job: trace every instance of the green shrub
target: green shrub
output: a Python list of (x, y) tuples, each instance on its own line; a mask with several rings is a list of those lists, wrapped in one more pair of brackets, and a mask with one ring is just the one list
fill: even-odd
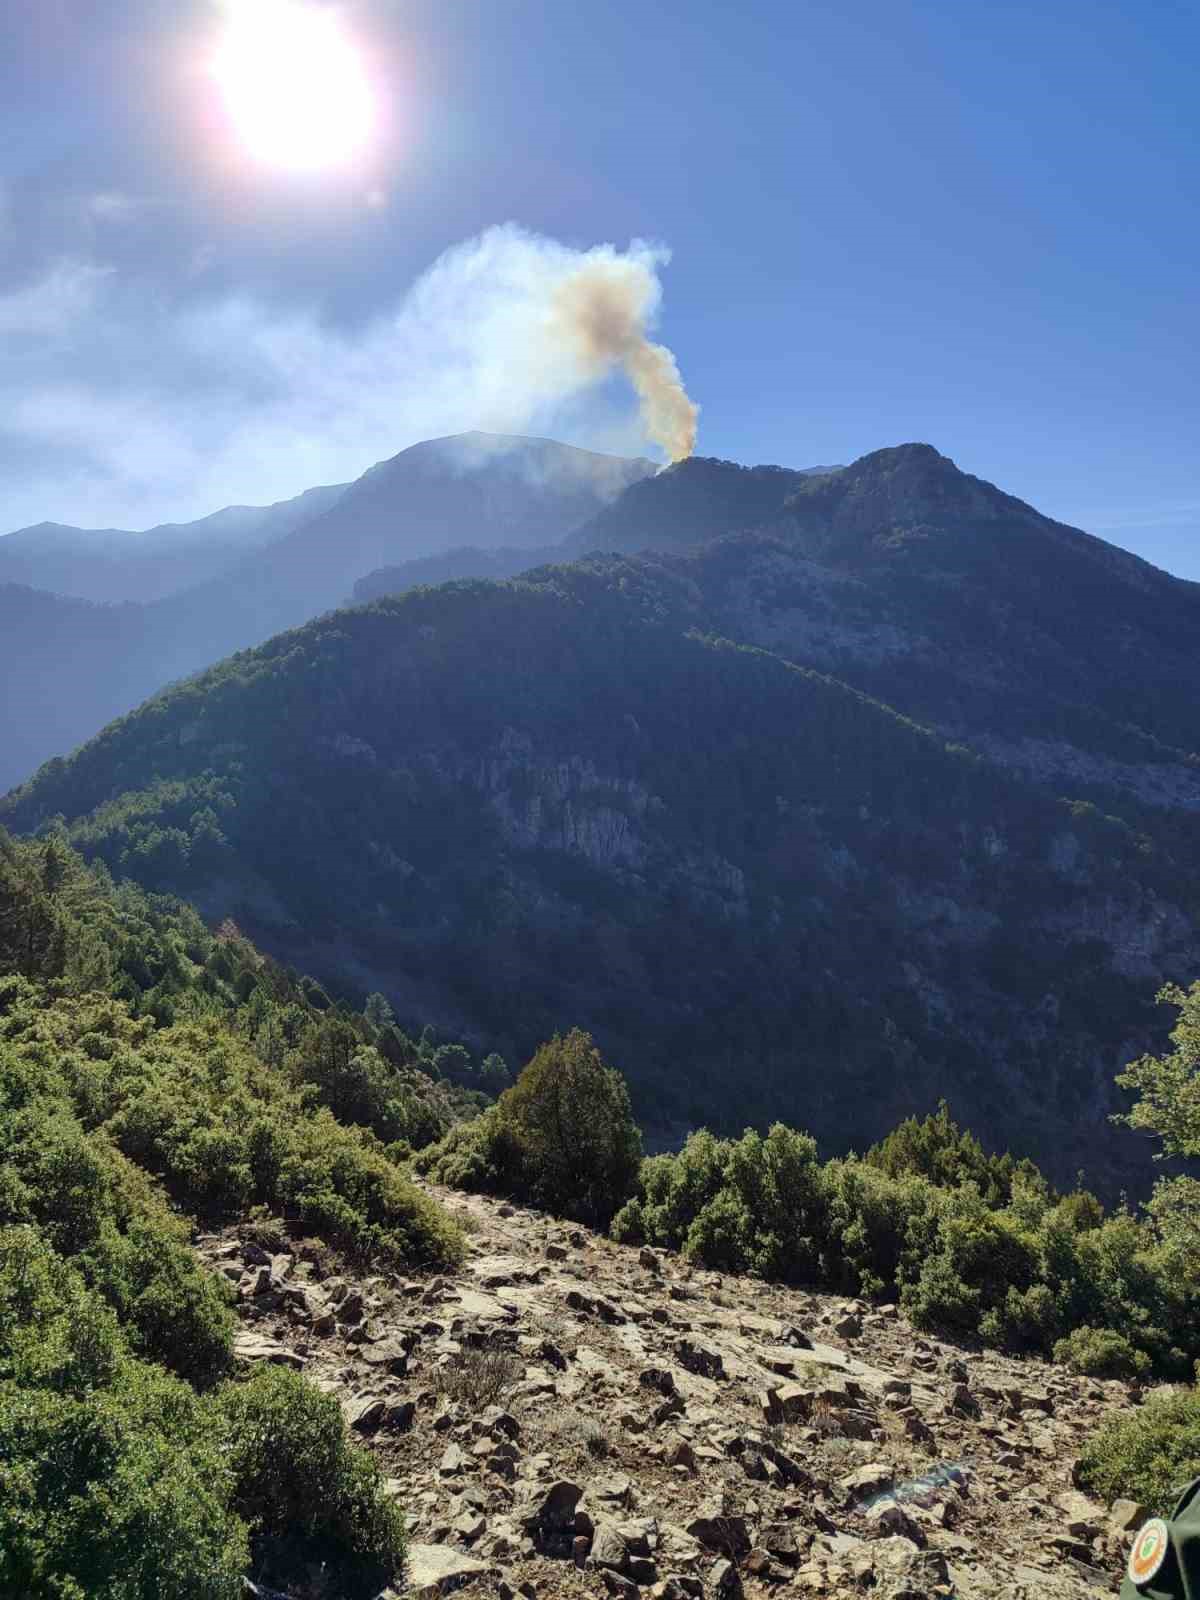
[(1106, 1420), (1086, 1444), (1080, 1459), (1078, 1472), (1082, 1486), (1109, 1503), (1121, 1496), (1136, 1500), (1158, 1515), (1168, 1515), (1180, 1491), (1200, 1473), (1200, 1391), (1194, 1388), (1161, 1390), (1151, 1395), (1144, 1406), (1131, 1413), (1124, 1411)]
[(266, 1367), (244, 1384), (227, 1384), (217, 1399), (225, 1423), (234, 1503), (252, 1527), (255, 1558), (281, 1582), (302, 1574), (313, 1564), (325, 1566), (336, 1589), (350, 1600), (367, 1600), (398, 1575), (405, 1550), (404, 1518), (385, 1494), (380, 1470), (369, 1453), (350, 1444), (338, 1402), (287, 1369)]
[(130, 1363), (112, 1388), (75, 1394), (0, 1383), (0, 1595), (43, 1600), (237, 1600), (248, 1555), (245, 1528), (227, 1502), (227, 1474), (218, 1431), (188, 1386), (146, 1365)]
[(843, 1293), (895, 1296), (900, 1286), (916, 1277), (935, 1240), (940, 1214), (940, 1192), (930, 1180), (910, 1172), (896, 1177), (869, 1163), (852, 1158), (827, 1163), (822, 1174), (828, 1210), (827, 1239), (821, 1266), (822, 1279)]
[(1011, 1155), (988, 1156), (976, 1139), (953, 1121), (944, 1099), (936, 1112), (921, 1120), (914, 1117), (906, 1120), (865, 1154), (864, 1160), (894, 1178), (917, 1175), (942, 1188), (956, 1188), (971, 1182), (993, 1206), (1004, 1205), (1010, 1197), (1013, 1179), (1019, 1167)]
[(133, 1220), (124, 1234), (107, 1227), (97, 1250), (83, 1261), (84, 1270), (124, 1320), (131, 1345), (138, 1353), (198, 1385), (211, 1384), (228, 1366), (234, 1318), (231, 1308), (232, 1291), (223, 1279), (203, 1269), (181, 1235), (183, 1229), (144, 1217)]
[[(0, 1153), (8, 1173), (0, 1189), (0, 1221), (36, 1218), (51, 1230), (52, 1240), (68, 1253), (90, 1247), (115, 1200), (105, 1199), (133, 1165), (160, 1180), (180, 1207), (216, 1220), (243, 1215), (255, 1204), (292, 1219), (356, 1260), (380, 1259), (399, 1266), (438, 1267), (459, 1259), (462, 1241), (453, 1222), (409, 1182), (369, 1130), (344, 1127), (327, 1109), (316, 1106), (313, 1087), (296, 1088), (280, 1070), (269, 1067), (215, 1017), (158, 1031), (147, 1019), (133, 1019), (123, 1005), (106, 1000), (28, 997), (6, 1019), (7, 1046), (0, 1040)], [(161, 1203), (144, 1193), (126, 1211), (165, 1215)], [(196, 1293), (195, 1310), (211, 1319), (214, 1307), (202, 1304)], [(150, 1302), (144, 1306), (147, 1325), (160, 1321)]]
[(1136, 1349), (1125, 1336), (1113, 1330), (1084, 1326), (1075, 1329), (1054, 1345), (1054, 1359), (1081, 1375), (1099, 1378), (1130, 1378), (1144, 1376), (1150, 1368), (1150, 1359), (1143, 1350)]
[(471, 1123), (453, 1127), (441, 1142), (418, 1154), (415, 1168), (439, 1182), (471, 1191), (503, 1194), (592, 1225), (606, 1226), (630, 1194), (638, 1173), (641, 1144), (623, 1078), (604, 1063), (589, 1035), (575, 1029), (564, 1038), (559, 1035), (541, 1047), (497, 1104)]
[(690, 1259), (718, 1270), (750, 1273), (785, 1281), (799, 1281), (816, 1276), (827, 1232), (828, 1212), (815, 1143), (810, 1137), (776, 1123), (766, 1137), (748, 1130), (739, 1141), (719, 1140), (705, 1130), (691, 1135), (678, 1155), (654, 1157), (642, 1163), (638, 1194), (613, 1219), (614, 1236), (683, 1251)]
[(188, 1385), (129, 1354), (114, 1312), (30, 1225), (0, 1230), (0, 1595), (50, 1600), (97, 1596), (111, 1600), (236, 1600), (248, 1555), (246, 1530), (230, 1504), (231, 1487), (219, 1419)]
[(641, 1137), (632, 1116), (627, 1088), (621, 1075), (605, 1065), (590, 1036), (578, 1029), (543, 1044), (497, 1104), (497, 1120), (522, 1152), (531, 1198), (548, 1210), (599, 1226), (606, 1226), (632, 1191), (641, 1156)]

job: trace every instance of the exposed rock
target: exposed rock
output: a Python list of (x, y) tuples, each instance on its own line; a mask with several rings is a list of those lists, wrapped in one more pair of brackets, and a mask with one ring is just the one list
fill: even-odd
[(558, 1533), (573, 1528), (576, 1506), (583, 1493), (582, 1486), (564, 1479), (558, 1479), (529, 1486), (522, 1498), (513, 1508), (514, 1519), (529, 1532)]
[(739, 1513), (727, 1511), (719, 1500), (701, 1507), (699, 1512), (687, 1525), (687, 1533), (700, 1544), (711, 1550), (727, 1552), (735, 1557), (748, 1551), (752, 1546), (745, 1517)]
[(490, 1570), (485, 1562), (445, 1544), (409, 1544), (405, 1571), (406, 1593), (414, 1600), (433, 1600), (456, 1591), (466, 1584), (483, 1578)]
[(588, 1561), (592, 1566), (611, 1569), (618, 1572), (627, 1571), (630, 1557), (627, 1543), (613, 1522), (602, 1521), (597, 1523), (593, 1537)]
[(1118, 1498), (1110, 1509), (1108, 1527), (1115, 1533), (1121, 1535), (1131, 1532), (1140, 1526), (1147, 1519), (1147, 1511), (1143, 1505), (1130, 1499)]
[[(382, 1458), (388, 1495), (405, 1509), (417, 1543), (477, 1564), (429, 1579), (431, 1595), (470, 1586), (484, 1596), (583, 1600), (607, 1593), (664, 1600), (719, 1600), (718, 1583), (741, 1582), (749, 1600), (786, 1594), (917, 1600), (1090, 1600), (1113, 1574), (1098, 1576), (1102, 1550), (1117, 1571), (1142, 1507), (1118, 1504), (1111, 1512), (1071, 1490), (1072, 1456), (1105, 1407), (1123, 1402), (1129, 1389), (915, 1336), (905, 1322), (783, 1288), (690, 1270), (683, 1261), (655, 1274), (634, 1251), (577, 1232), (569, 1263), (555, 1272), (546, 1248), (569, 1238), (560, 1223), (478, 1197), (448, 1196), (450, 1205), (473, 1216), (471, 1264), (435, 1279), (325, 1278), (311, 1285), (300, 1249), (249, 1270), (274, 1272), (283, 1286), (241, 1301), (240, 1354), (301, 1364), (340, 1402), (356, 1437)], [(496, 1393), (448, 1401), (443, 1378), (510, 1351), (521, 1379)], [(863, 1326), (851, 1349), (823, 1344), (801, 1332), (854, 1314)], [(217, 1268), (242, 1266), (241, 1247), (213, 1234), (200, 1246)], [(322, 1337), (305, 1317), (324, 1306), (332, 1325)], [(363, 1308), (357, 1322), (333, 1318), (355, 1298)], [(944, 1438), (936, 1454), (929, 1418)]]
[(251, 1361), (265, 1361), (272, 1364), (285, 1365), (300, 1371), (306, 1364), (303, 1357), (269, 1336), (249, 1330), (243, 1330), (234, 1335), (233, 1352), (236, 1358)]

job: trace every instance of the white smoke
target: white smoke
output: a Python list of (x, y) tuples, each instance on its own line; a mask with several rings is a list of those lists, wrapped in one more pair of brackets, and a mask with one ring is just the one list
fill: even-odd
[[(147, 299), (117, 271), (96, 272), (88, 262), (62, 265), (38, 288), (0, 302), (0, 328), (12, 336), (0, 374), (0, 449), (15, 447), (26, 459), (53, 462), (47, 473), (28, 472), (0, 496), (0, 530), (47, 518), (90, 525), (131, 526), (197, 517), (227, 503), (267, 503), (316, 483), (345, 481), (420, 439), (478, 429), (496, 433), (555, 433), (592, 448), (633, 454), (652, 441), (673, 461), (691, 453), (697, 410), (685, 394), (672, 353), (649, 339), (661, 302), (666, 249), (644, 243), (580, 250), (507, 224), (449, 249), (413, 284), (391, 311), (352, 333), (331, 328), (314, 313), (278, 310), (242, 294), (185, 306)], [(622, 370), (632, 382), (639, 407), (614, 414), (611, 375)], [(58, 337), (37, 336), (52, 311)], [(139, 359), (113, 360), (125, 348)]]

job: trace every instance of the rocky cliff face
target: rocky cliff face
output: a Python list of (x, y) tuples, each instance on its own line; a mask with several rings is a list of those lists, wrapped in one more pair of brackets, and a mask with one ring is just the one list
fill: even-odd
[(405, 1592), (419, 1600), (445, 1595), (737, 1600), (806, 1593), (848, 1600), (867, 1591), (883, 1600), (1086, 1600), (1112, 1593), (1140, 1507), (1093, 1503), (1072, 1486), (1072, 1463), (1085, 1436), (1105, 1412), (1132, 1400), (1127, 1384), (1079, 1379), (1040, 1361), (1017, 1361), (918, 1335), (895, 1309), (699, 1272), (670, 1255), (615, 1246), (603, 1237), (484, 1198), (438, 1195), (468, 1226), (470, 1255), (462, 1270), (431, 1280), (338, 1273), (281, 1233), (271, 1251), (233, 1232), (201, 1239), (202, 1255), (238, 1289), (241, 1360), (293, 1365), (339, 1399), (352, 1430), (377, 1454), (410, 1518), (411, 1552)]

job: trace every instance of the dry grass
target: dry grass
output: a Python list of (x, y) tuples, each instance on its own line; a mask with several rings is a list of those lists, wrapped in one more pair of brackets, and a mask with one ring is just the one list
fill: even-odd
[(449, 1403), (475, 1412), (499, 1403), (504, 1392), (516, 1383), (522, 1372), (522, 1365), (516, 1356), (507, 1349), (485, 1348), (465, 1350), (454, 1362), (443, 1367), (436, 1373), (436, 1388), (440, 1397)]
[(577, 1425), (577, 1430), (580, 1441), (588, 1455), (598, 1459), (605, 1459), (615, 1454), (615, 1448), (611, 1439), (599, 1422), (592, 1418), (581, 1418)]

